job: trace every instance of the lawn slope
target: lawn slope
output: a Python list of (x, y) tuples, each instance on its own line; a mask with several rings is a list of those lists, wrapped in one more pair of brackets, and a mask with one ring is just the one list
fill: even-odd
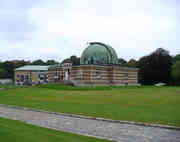
[(0, 91), (0, 104), (16, 105), (16, 106), (33, 108), (37, 109), (41, 109), (51, 111), (68, 113), (85, 115), (89, 116), (109, 118), (119, 120), (125, 120), (150, 123), (166, 124), (171, 125), (180, 126), (180, 87), (122, 87), (96, 87), (92, 88), (74, 87), (61, 87), (50, 85), (52, 86), (48, 86), (33, 87), (12, 89)]
[(3, 142), (108, 142), (108, 141), (82, 136), (77, 135), (64, 132), (57, 131), (45, 128), (39, 127), (24, 123), (15, 120), (11, 120), (0, 118), (0, 141)]

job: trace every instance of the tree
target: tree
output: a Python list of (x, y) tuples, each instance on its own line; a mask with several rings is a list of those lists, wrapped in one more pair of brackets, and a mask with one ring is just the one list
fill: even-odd
[(70, 59), (68, 58), (66, 59), (64, 59), (61, 63), (61, 64), (68, 63), (72, 63)]
[(33, 60), (32, 65), (45, 65), (45, 62), (43, 60), (39, 59), (34, 61)]
[(0, 79), (4, 78), (2, 79), (7, 78), (8, 74), (6, 70), (2, 68), (0, 68)]
[(158, 49), (148, 56), (142, 57), (139, 61), (139, 68), (140, 68), (139, 72), (141, 76), (141, 83), (146, 84), (152, 85), (153, 84), (160, 82), (169, 83), (171, 78), (171, 72), (172, 58), (169, 54), (169, 52), (161, 48)]
[(49, 60), (44, 64), (49, 65), (55, 65), (59, 64), (57, 61), (53, 60)]
[(13, 79), (14, 77), (14, 70), (16, 67), (15, 63), (12, 61), (5, 61), (3, 64), (3, 65), (2, 69), (6, 71), (7, 72), (6, 76), (3, 77), (5, 78), (9, 78)]
[(71, 57), (63, 60), (61, 64), (66, 63), (72, 63), (74, 65), (80, 65), (80, 58), (75, 56), (71, 56)]
[(0, 68), (3, 68), (3, 62), (0, 61)]
[(20, 60), (12, 60), (14, 61), (10, 61), (0, 62), (0, 78), (9, 78), (13, 79), (14, 77), (14, 69), (25, 65), (32, 64), (28, 61)]
[(14, 63), (16, 68), (18, 68), (26, 65), (30, 65), (32, 63), (30, 61), (18, 60), (14, 61), (10, 61)]
[(126, 65), (127, 61), (122, 58), (119, 58), (118, 61), (119, 64), (123, 66)]
[(122, 58), (119, 58), (118, 60), (118, 64), (119, 62), (121, 66), (130, 67), (137, 67), (138, 65), (138, 61), (137, 61), (134, 59), (130, 59), (128, 62)]
[(173, 63), (177, 63), (175, 62), (180, 61), (180, 54), (178, 54), (174, 57), (173, 58)]
[(126, 65), (129, 67), (137, 67), (138, 63), (135, 59), (130, 59)]
[(178, 85), (176, 84), (180, 85), (180, 61), (177, 61), (172, 67), (171, 75), (173, 79), (175, 84)]
[(73, 65), (79, 65), (80, 63), (80, 58), (79, 58), (75, 56), (71, 56), (70, 59)]

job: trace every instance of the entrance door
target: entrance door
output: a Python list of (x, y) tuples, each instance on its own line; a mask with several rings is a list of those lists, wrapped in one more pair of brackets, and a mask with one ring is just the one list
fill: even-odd
[(65, 80), (69, 80), (69, 74), (67, 70), (65, 73)]
[(70, 70), (68, 69), (65, 73), (65, 80), (70, 80)]

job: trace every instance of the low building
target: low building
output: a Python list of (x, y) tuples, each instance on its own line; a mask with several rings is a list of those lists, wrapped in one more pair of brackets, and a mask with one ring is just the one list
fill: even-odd
[(81, 86), (88, 85), (136, 85), (138, 80), (138, 69), (136, 68), (123, 67), (119, 64), (118, 63), (118, 58), (116, 53), (114, 49), (110, 46), (102, 43), (97, 42), (93, 42), (88, 45), (88, 46), (83, 52), (81, 57), (80, 60), (80, 65), (73, 65), (70, 63), (66, 63), (61, 65), (49, 67), (48, 74), (48, 79), (50, 83), (57, 82), (65, 83), (67, 82), (71, 82), (76, 85), (83, 85)]
[(15, 69), (14, 80), (16, 85), (17, 84), (23, 85), (26, 84), (36, 84), (47, 83), (48, 81), (48, 70), (49, 66), (45, 66), (33, 65), (29, 65), (25, 66), (18, 68)]

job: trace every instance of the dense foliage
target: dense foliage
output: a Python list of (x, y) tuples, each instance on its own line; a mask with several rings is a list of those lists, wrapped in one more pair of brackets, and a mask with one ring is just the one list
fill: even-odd
[(62, 63), (72, 63), (74, 65), (79, 65), (80, 63), (80, 58), (73, 55), (74, 56), (72, 56), (69, 58), (63, 60)]
[(149, 55), (141, 58), (139, 61), (139, 68), (140, 68), (139, 72), (141, 76), (141, 82), (144, 84), (154, 84), (159, 82), (168, 83), (169, 83), (171, 78), (171, 74), (172, 58), (169, 54), (169, 52), (161, 48), (160, 48), (156, 50), (156, 51)]
[(176, 63), (178, 61), (180, 61), (180, 54), (178, 54), (173, 58), (173, 62)]
[(178, 61), (172, 66), (172, 70), (171, 74), (173, 78), (173, 81), (176, 83), (174, 84), (180, 85), (180, 61)]

